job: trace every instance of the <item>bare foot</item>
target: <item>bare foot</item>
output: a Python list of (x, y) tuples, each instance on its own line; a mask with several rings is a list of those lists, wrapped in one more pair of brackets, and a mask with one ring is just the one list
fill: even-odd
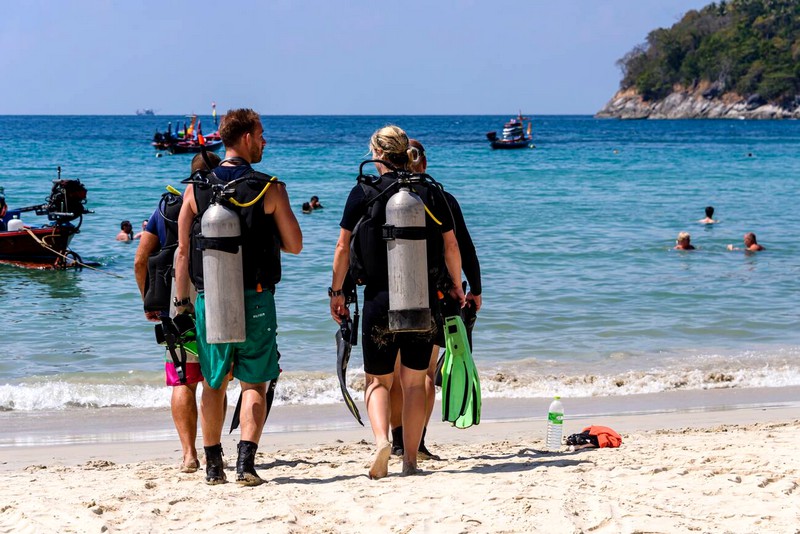
[(387, 476), (388, 472), (388, 463), (391, 453), (391, 443), (387, 441), (384, 441), (378, 444), (373, 462), (369, 472), (369, 478), (375, 480)]
[(422, 470), (415, 465), (408, 463), (404, 462), (402, 472), (402, 476), (409, 476), (416, 475), (422, 473)]
[(186, 460), (181, 464), (180, 472), (185, 473), (193, 473), (197, 471), (200, 467), (200, 463), (198, 459), (194, 458), (195, 459)]

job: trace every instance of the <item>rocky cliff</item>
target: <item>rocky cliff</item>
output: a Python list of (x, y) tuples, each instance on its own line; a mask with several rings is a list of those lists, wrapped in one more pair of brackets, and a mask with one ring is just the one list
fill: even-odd
[(765, 101), (757, 95), (746, 97), (733, 93), (724, 93), (713, 85), (702, 84), (695, 88), (689, 89), (678, 86), (674, 87), (673, 92), (662, 100), (646, 101), (633, 88), (619, 91), (595, 116), (599, 118), (643, 119), (800, 119), (800, 98), (796, 98), (790, 107), (784, 107)]

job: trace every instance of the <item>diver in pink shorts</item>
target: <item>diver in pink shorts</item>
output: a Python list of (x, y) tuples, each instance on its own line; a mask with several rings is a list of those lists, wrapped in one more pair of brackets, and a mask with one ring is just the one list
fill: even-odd
[[(181, 194), (165, 193), (141, 234), (134, 262), (135, 277), (144, 303), (145, 317), (151, 322), (163, 322), (159, 327), (166, 329), (164, 325), (174, 324), (169, 320), (170, 289), (169, 284), (163, 282), (171, 278), (157, 275), (156, 270), (170, 267), (177, 242), (177, 219), (182, 203)], [(166, 384), (172, 387), (171, 404), (172, 417), (181, 443), (183, 456), (180, 471), (190, 474), (200, 467), (196, 447), (198, 411), (196, 397), (197, 384), (203, 381), (195, 343), (185, 343), (178, 347), (172, 346), (166, 352), (165, 370)], [(208, 167), (199, 153), (192, 161), (192, 173)], [(221, 159), (215, 153), (208, 153), (209, 161), (216, 166)]]

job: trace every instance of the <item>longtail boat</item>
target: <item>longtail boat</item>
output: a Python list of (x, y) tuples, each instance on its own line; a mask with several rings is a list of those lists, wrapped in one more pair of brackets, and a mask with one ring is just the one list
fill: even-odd
[[(0, 263), (14, 264), (25, 267), (62, 269), (74, 266), (82, 261), (78, 254), (68, 248), (75, 234), (79, 233), (84, 214), (93, 213), (85, 207), (87, 196), (87, 190), (79, 180), (61, 180), (61, 168), (58, 166), (58, 178), (54, 180), (50, 195), (43, 204), (14, 209), (5, 209), (6, 213), (0, 217)], [(33, 214), (47, 217), (47, 223), (36, 225), (23, 220), (23, 214)], [(6, 200), (2, 198), (3, 206)]]

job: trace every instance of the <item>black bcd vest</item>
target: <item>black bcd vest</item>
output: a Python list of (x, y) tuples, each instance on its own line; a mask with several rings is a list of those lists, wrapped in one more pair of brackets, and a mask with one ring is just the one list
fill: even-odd
[[(264, 213), (263, 198), (251, 206), (243, 209), (228, 202), (224, 205), (239, 215), (241, 230), (243, 277), (245, 289), (256, 289), (259, 285), (265, 290), (274, 291), (276, 284), (281, 280), (281, 265), (280, 258), (281, 242), (277, 226), (272, 215)], [(202, 216), (211, 205), (212, 197), (212, 185), (225, 183), (212, 172), (208, 174), (209, 184), (194, 184), (194, 196), (198, 211), (194, 219), (191, 231), (191, 253), (189, 267), (191, 279), (198, 291), (204, 291), (203, 278), (202, 251), (197, 241), (202, 238), (201, 225)], [(264, 188), (271, 176), (250, 169), (251, 178), (240, 182), (236, 185), (234, 199), (243, 204), (252, 201)]]
[[(353, 229), (351, 240), (349, 264), (349, 274), (357, 285), (366, 285), (378, 289), (388, 288), (388, 270), (387, 245), (383, 237), (383, 229), (386, 219), (386, 205), (393, 194), (397, 191), (396, 186), (387, 191), (397, 181), (393, 173), (388, 173), (371, 183), (359, 183), (365, 195), (366, 211)], [(434, 222), (430, 216), (426, 215), (426, 237), (429, 286), (432, 292), (436, 289), (447, 288), (449, 278), (444, 260), (444, 246), (440, 226)], [(430, 210), (434, 210), (444, 199), (440, 192), (434, 191), (432, 186), (416, 184), (410, 187)]]
[(144, 307), (145, 311), (168, 312), (170, 305), (170, 299), (173, 275), (173, 266), (174, 256), (178, 243), (178, 227), (177, 222), (183, 200), (181, 196), (171, 193), (165, 193), (160, 200), (158, 207), (158, 214), (164, 221), (166, 232), (166, 242), (161, 246), (160, 250), (150, 255), (148, 259), (148, 271), (145, 284)]

